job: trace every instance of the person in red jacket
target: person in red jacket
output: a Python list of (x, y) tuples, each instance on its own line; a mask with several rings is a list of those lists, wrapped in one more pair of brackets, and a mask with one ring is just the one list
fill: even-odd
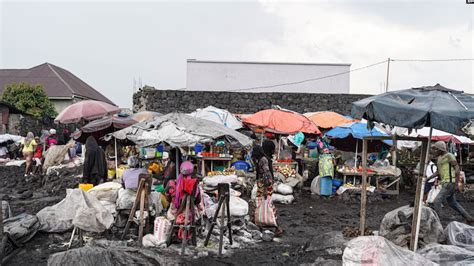
[(38, 143), (38, 144), (35, 149), (33, 156), (33, 160), (35, 163), (34, 175), (35, 174), (37, 174), (41, 172), (43, 161), (43, 145), (40, 145), (40, 139), (39, 137), (35, 137), (35, 142)]

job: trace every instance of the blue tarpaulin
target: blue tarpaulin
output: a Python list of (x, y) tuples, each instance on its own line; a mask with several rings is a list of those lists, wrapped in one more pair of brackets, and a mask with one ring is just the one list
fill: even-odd
[[(381, 131), (376, 128), (368, 129), (366, 123), (359, 122), (350, 123), (338, 126), (330, 130), (326, 134), (326, 136), (331, 139), (342, 139), (350, 137), (357, 139), (362, 139), (367, 136), (389, 136), (389, 135)], [(389, 140), (382, 141), (391, 146), (393, 141)]]

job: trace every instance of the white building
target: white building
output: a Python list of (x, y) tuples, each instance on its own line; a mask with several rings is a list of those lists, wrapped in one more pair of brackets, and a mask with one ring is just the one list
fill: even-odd
[(217, 61), (206, 61), (190, 59), (187, 62), (187, 74), (186, 89), (194, 91), (230, 91), (253, 92), (271, 92), (316, 93), (349, 93), (350, 89), (350, 64), (302, 63), (247, 62)]

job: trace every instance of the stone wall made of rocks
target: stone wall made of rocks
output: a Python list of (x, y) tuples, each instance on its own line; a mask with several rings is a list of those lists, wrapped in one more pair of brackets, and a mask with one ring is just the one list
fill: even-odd
[(226, 109), (233, 113), (243, 114), (254, 113), (260, 110), (270, 108), (274, 105), (302, 113), (321, 111), (334, 111), (346, 115), (350, 115), (351, 103), (367, 97), (371, 95), (349, 94), (320, 94), (298, 93), (259, 93), (237, 92), (199, 91), (173, 90), (159, 90), (148, 88), (139, 91), (133, 95), (133, 108), (134, 112), (143, 111), (143, 110), (154, 111), (162, 113), (179, 112), (189, 113), (199, 108), (203, 108), (211, 105), (220, 108)]

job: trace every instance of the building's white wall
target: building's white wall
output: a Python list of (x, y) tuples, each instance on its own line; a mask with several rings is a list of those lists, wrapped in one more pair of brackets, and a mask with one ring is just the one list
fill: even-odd
[[(205, 62), (189, 60), (187, 63), (187, 80), (186, 89), (198, 91), (232, 91), (241, 89), (301, 81), (341, 73), (350, 70), (350, 65), (312, 64), (248, 63)], [(241, 90), (249, 92), (291, 92), (314, 93), (349, 93), (350, 87), (350, 78), (349, 73), (319, 80), (290, 85), (286, 85), (269, 88), (263, 88), (251, 90)]]
[(73, 103), (73, 100), (71, 99), (50, 99), (50, 100), (53, 104), (55, 108), (58, 113), (58, 114), (62, 111), (67, 107)]

